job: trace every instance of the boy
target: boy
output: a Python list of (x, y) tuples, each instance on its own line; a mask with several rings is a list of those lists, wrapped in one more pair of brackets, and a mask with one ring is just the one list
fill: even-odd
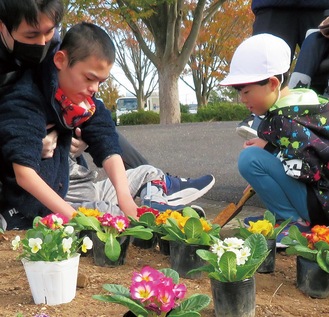
[[(88, 150), (97, 166), (103, 166), (116, 191), (119, 207), (127, 215), (136, 217), (137, 207), (130, 193), (118, 143), (118, 139), (110, 113), (101, 102), (92, 96), (97, 92), (99, 84), (107, 79), (115, 57), (114, 45), (105, 32), (92, 24), (83, 23), (74, 27), (67, 33), (60, 50), (56, 52), (53, 59), (46, 62), (40, 73), (30, 71), (25, 73), (12, 91), (8, 92), (2, 100), (0, 108), (1, 126), (1, 171), (0, 176), (3, 184), (4, 202), (4, 216), (8, 224), (9, 229), (19, 225), (20, 228), (29, 227), (35, 215), (44, 215), (50, 212), (59, 212), (70, 219), (76, 210), (63, 200), (67, 191), (69, 176), (68, 156), (73, 129), (78, 126), (82, 129), (82, 136), (88, 145)], [(41, 161), (42, 140), (46, 133), (47, 124), (54, 124), (58, 132), (57, 146), (52, 157)], [(17, 217), (11, 217), (14, 212)]]
[(312, 90), (304, 89), (289, 90), (287, 84), (290, 65), (290, 47), (281, 39), (269, 34), (260, 34), (251, 37), (246, 40), (237, 48), (232, 59), (228, 76), (220, 84), (233, 87), (239, 91), (241, 100), (249, 110), (258, 115), (266, 115), (258, 129), (258, 137), (245, 142), (244, 149), (239, 156), (238, 165), (241, 174), (255, 190), (267, 208), (276, 215), (277, 220), (290, 218), (303, 231), (310, 230), (309, 224), (329, 224), (328, 183), (329, 172), (328, 168), (329, 154), (329, 108), (328, 101), (319, 97)]

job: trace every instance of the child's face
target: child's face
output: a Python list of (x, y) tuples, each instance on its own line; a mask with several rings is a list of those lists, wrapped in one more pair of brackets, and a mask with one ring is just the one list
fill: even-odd
[(91, 56), (81, 61), (77, 62), (71, 67), (68, 64), (68, 59), (66, 53), (62, 51), (58, 51), (55, 55), (54, 60), (55, 64), (59, 70), (58, 77), (59, 86), (63, 91), (66, 97), (67, 97), (74, 103), (78, 104), (86, 99), (86, 97), (91, 97), (98, 91), (100, 83), (104, 82), (108, 78), (111, 69), (113, 65), (108, 64), (108, 62), (95, 57), (96, 56)]
[(247, 85), (239, 91), (240, 101), (245, 104), (246, 107), (253, 113), (257, 115), (264, 115), (271, 107), (276, 101), (278, 97), (278, 89), (276, 84), (275, 77), (272, 77), (266, 85), (253, 84)]

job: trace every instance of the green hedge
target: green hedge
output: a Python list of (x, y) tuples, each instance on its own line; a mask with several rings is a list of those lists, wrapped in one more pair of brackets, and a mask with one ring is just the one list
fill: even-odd
[[(240, 121), (246, 118), (250, 113), (243, 104), (239, 104), (226, 102), (212, 105), (208, 105), (198, 109), (198, 114), (191, 114), (184, 111), (181, 112), (181, 122), (198, 122), (221, 121)], [(131, 113), (120, 116), (120, 125), (127, 125), (150, 124), (158, 124), (160, 120), (159, 114), (151, 111), (141, 111), (137, 112)]]
[(120, 125), (130, 125), (159, 124), (160, 122), (160, 118), (158, 113), (151, 111), (142, 111), (144, 110), (136, 112), (125, 114), (120, 116)]

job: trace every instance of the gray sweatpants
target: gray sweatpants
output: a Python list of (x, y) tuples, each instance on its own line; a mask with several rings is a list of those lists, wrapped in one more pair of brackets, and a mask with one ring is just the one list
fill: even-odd
[[(79, 165), (73, 160), (70, 157), (70, 180), (69, 189), (65, 199), (69, 203), (76, 209), (81, 206), (93, 209), (97, 209), (102, 212), (109, 212), (114, 215), (123, 214), (117, 205), (117, 201), (116, 192), (112, 184), (109, 179), (102, 180), (96, 182), (97, 172), (89, 170), (83, 166)], [(130, 192), (134, 198), (142, 186), (148, 182), (154, 180), (163, 180), (165, 177), (164, 173), (160, 170), (150, 165), (142, 165), (126, 171)]]

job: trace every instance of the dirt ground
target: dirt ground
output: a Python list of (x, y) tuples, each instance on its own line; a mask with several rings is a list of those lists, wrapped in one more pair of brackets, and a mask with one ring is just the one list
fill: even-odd
[[(6, 232), (8, 240), (0, 239), (0, 265), (1, 269), (0, 298), (0, 316), (15, 317), (20, 313), (25, 317), (31, 317), (43, 313), (53, 317), (79, 316), (98, 317), (105, 316), (120, 317), (128, 310), (120, 305), (105, 303), (92, 299), (92, 295), (103, 293), (102, 284), (107, 283), (116, 283), (128, 286), (133, 272), (140, 269), (146, 264), (158, 269), (169, 267), (169, 257), (162, 255), (157, 249), (143, 250), (130, 244), (125, 265), (113, 268), (94, 266), (92, 257), (81, 257), (79, 272), (88, 277), (84, 287), (78, 287), (75, 299), (70, 303), (56, 306), (38, 305), (34, 304), (22, 264), (17, 258), (17, 253), (11, 249), (11, 241), (16, 234), (23, 236), (24, 232)], [(287, 256), (282, 250), (277, 252), (276, 267), (275, 272), (268, 274), (256, 273), (256, 316), (282, 316), (286, 317), (293, 316), (326, 316), (328, 312), (328, 301), (324, 299), (312, 299), (300, 292), (295, 286), (296, 276), (296, 270), (295, 257)], [(187, 286), (188, 294), (197, 293), (203, 293), (211, 296), (210, 282), (206, 275), (197, 280), (181, 279)], [(214, 312), (212, 303), (201, 313), (203, 317), (214, 317)]]

